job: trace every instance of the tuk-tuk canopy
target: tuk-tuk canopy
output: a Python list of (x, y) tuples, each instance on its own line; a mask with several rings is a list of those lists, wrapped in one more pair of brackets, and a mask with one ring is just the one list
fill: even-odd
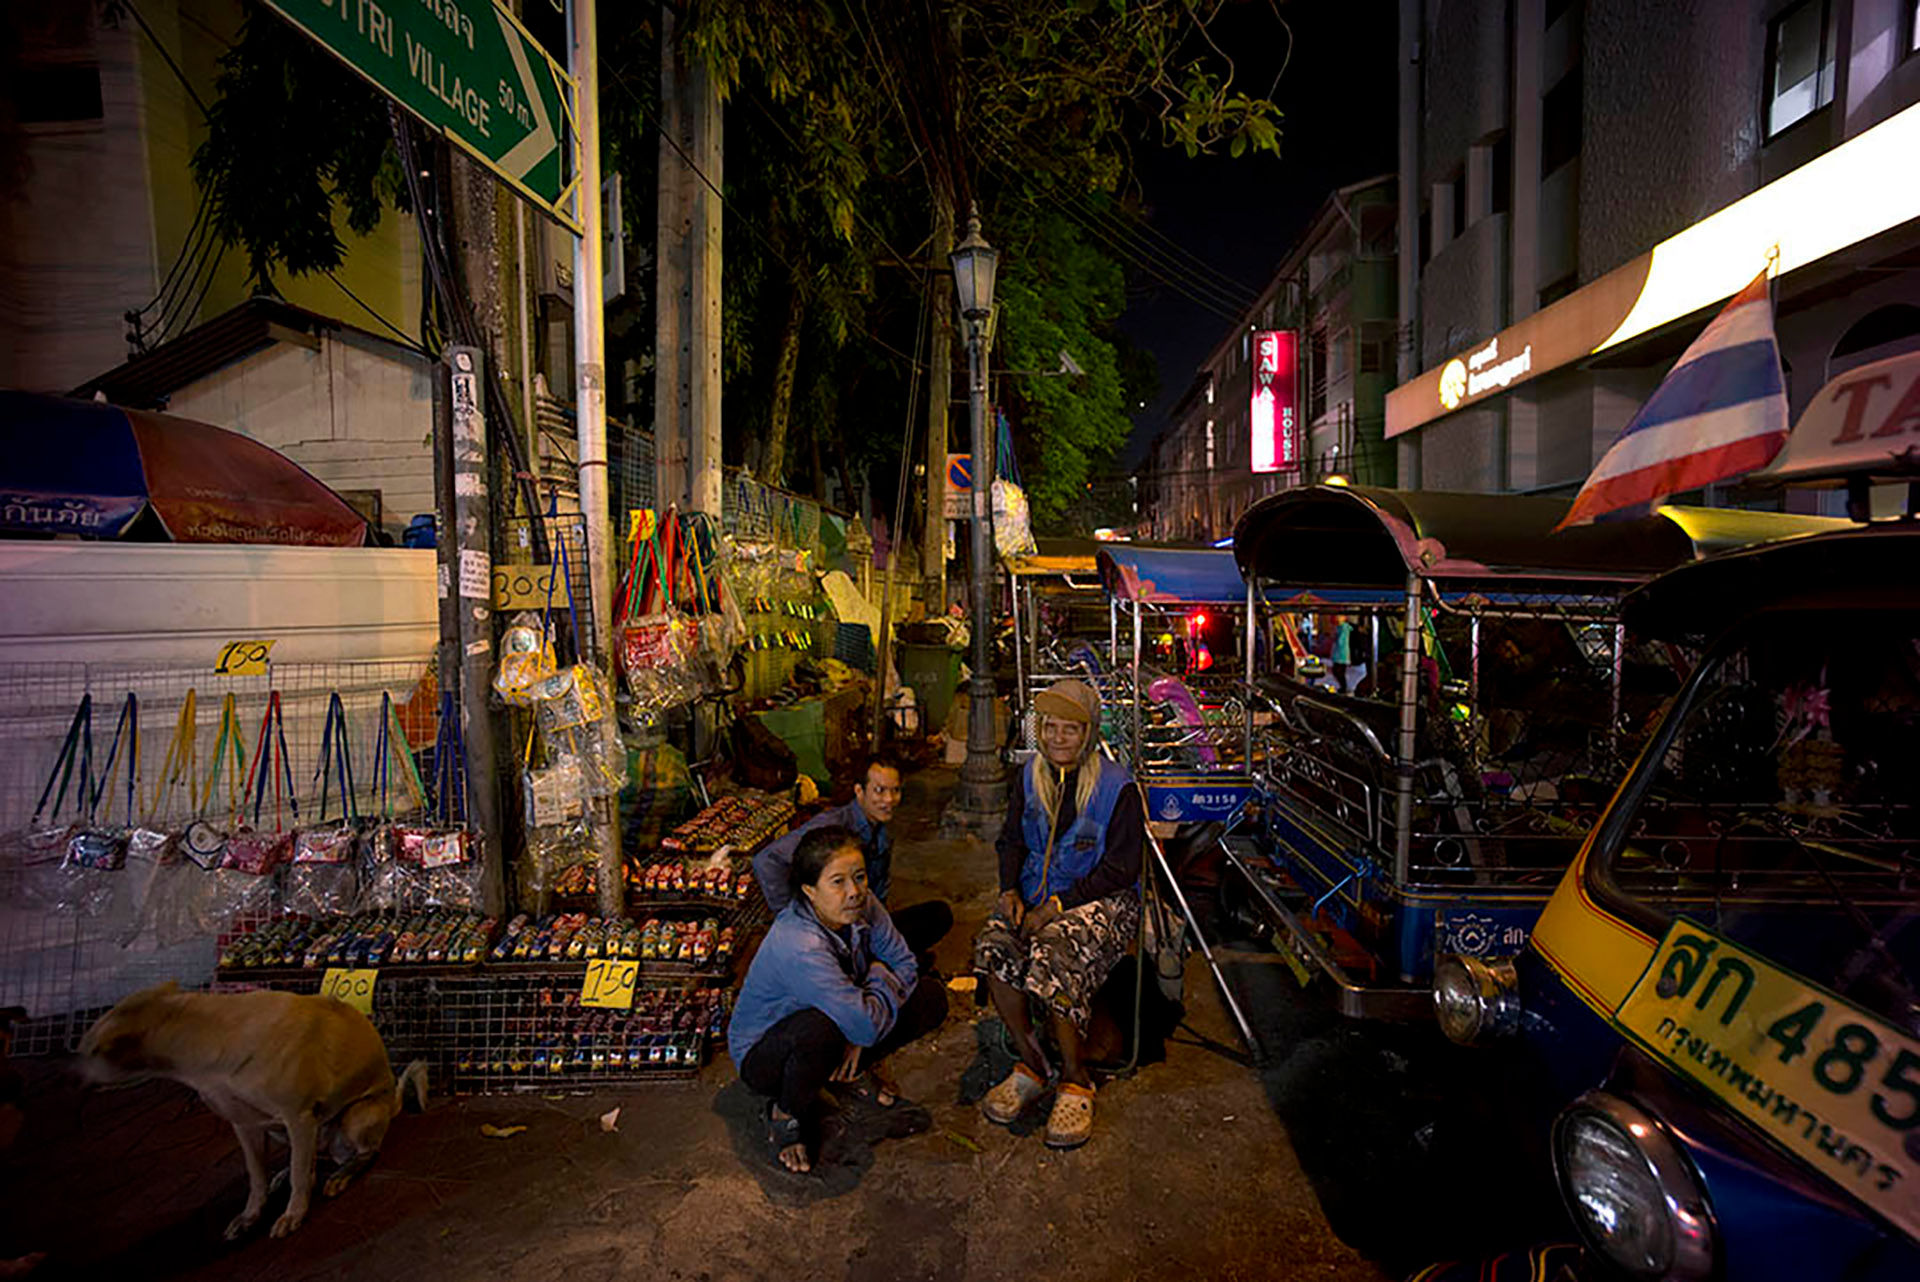
[(1015, 577), (1084, 576), (1090, 579), (1097, 573), (1096, 554), (1105, 544), (1091, 539), (1041, 538), (1036, 540), (1036, 553), (1008, 558), (1005, 563), (1008, 573)]
[(1286, 491), (1253, 505), (1235, 527), (1234, 556), (1242, 573), (1264, 583), (1332, 588), (1402, 589), (1411, 573), (1442, 586), (1527, 581), (1558, 581), (1627, 587), (1704, 556), (1759, 541), (1830, 530), (1846, 524), (1831, 519), (1727, 509), (1665, 507), (1650, 517), (1597, 523), (1553, 532), (1570, 507), (1568, 500), (1553, 497), (1393, 490), (1350, 486), (1317, 486)]
[(1103, 585), (1118, 599), (1138, 603), (1153, 604), (1232, 605), (1246, 602), (1246, 586), (1231, 554), (1228, 550), (1151, 548), (1122, 544), (1111, 544), (1102, 546), (1097, 558)]
[(1920, 528), (1906, 521), (1868, 526), (1847, 524), (1844, 530), (1759, 545), (1674, 569), (1626, 596), (1622, 614), (1633, 630), (1655, 640), (1694, 641), (1710, 639), (1740, 618), (1761, 609), (1896, 605), (1920, 609)]

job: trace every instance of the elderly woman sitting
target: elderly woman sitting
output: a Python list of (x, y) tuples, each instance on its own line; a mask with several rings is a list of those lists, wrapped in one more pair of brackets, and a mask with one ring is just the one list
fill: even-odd
[[(817, 1153), (822, 1088), (830, 1081), (855, 1082), (881, 1058), (941, 1024), (946, 1014), (946, 990), (936, 979), (918, 974), (915, 957), (868, 886), (860, 838), (843, 827), (809, 830), (793, 853), (789, 874), (793, 896), (774, 921), (752, 962), (728, 1027), (729, 1051), (749, 1089), (767, 1098), (768, 1141), (777, 1160), (790, 1171), (808, 1172)], [(867, 1082), (867, 1094), (884, 1106), (892, 1103), (877, 1083)]]
[(984, 1098), (983, 1109), (990, 1121), (1009, 1125), (1047, 1089), (1052, 1070), (1029, 1013), (1030, 998), (1044, 1008), (1059, 1060), (1059, 1085), (1044, 1138), (1055, 1149), (1083, 1145), (1092, 1133), (1094, 1088), (1080, 1056), (1093, 996), (1131, 944), (1141, 921), (1137, 891), (1144, 837), (1144, 811), (1128, 770), (1097, 752), (1099, 697), (1085, 682), (1064, 679), (1035, 696), (1042, 749), (1012, 781), (1007, 818), (999, 840), (999, 905), (974, 943), (973, 966), (980, 973), (1022, 1059)]

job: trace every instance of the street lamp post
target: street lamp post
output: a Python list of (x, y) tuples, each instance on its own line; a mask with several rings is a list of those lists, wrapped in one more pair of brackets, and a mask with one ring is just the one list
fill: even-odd
[(970, 210), (965, 240), (950, 253), (958, 312), (964, 324), (969, 358), (969, 414), (973, 467), (971, 523), (971, 670), (967, 754), (949, 817), (954, 826), (981, 835), (991, 833), (1003, 817), (1006, 801), (1006, 782), (995, 740), (992, 589), (993, 581), (992, 481), (996, 473), (994, 457), (995, 436), (987, 427), (986, 326), (992, 307), (998, 253), (981, 237), (977, 208)]

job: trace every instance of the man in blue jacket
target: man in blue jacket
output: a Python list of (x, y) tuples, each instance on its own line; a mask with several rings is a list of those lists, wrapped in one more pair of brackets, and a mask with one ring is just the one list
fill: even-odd
[[(753, 859), (755, 874), (771, 910), (779, 914), (793, 896), (789, 886), (789, 871), (796, 850), (806, 833), (828, 827), (844, 828), (858, 839), (865, 857), (869, 895), (884, 905), (891, 885), (892, 836), (887, 827), (902, 797), (902, 772), (897, 762), (885, 756), (870, 756), (850, 802), (827, 809), (764, 848)], [(952, 929), (953, 910), (945, 901), (932, 900), (889, 910), (893, 925), (926, 970), (933, 946)]]

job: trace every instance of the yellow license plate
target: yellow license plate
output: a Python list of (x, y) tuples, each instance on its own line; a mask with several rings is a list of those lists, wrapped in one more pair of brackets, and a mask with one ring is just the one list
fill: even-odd
[(1670, 928), (1645, 972), (1615, 1013), (1615, 1021), (1663, 1064), (1707, 1089), (1782, 1147), (1916, 1238), (1920, 1231), (1920, 1042), (1860, 1007), (1761, 958), (1695, 922), (1681, 918)]

